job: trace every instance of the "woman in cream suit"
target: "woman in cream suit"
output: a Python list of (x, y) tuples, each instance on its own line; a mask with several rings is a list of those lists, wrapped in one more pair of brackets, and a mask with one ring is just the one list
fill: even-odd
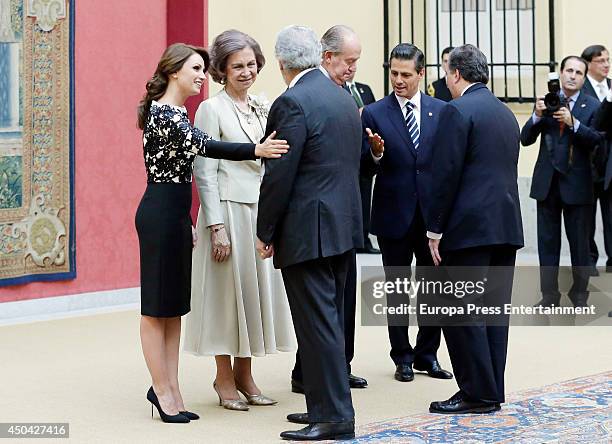
[[(194, 174), (201, 204), (197, 221), (198, 240), (193, 253), (191, 311), (186, 320), (185, 350), (197, 355), (215, 355), (217, 371), (213, 386), (218, 395), (220, 405), (231, 410), (248, 410), (248, 405), (273, 405), (275, 401), (263, 395), (253, 380), (251, 369), (251, 357), (284, 351), (293, 351), (297, 347), (289, 308), (280, 271), (274, 269), (271, 261), (261, 259), (255, 251), (257, 207), (262, 169), (261, 160), (237, 162), (198, 157), (194, 164)], [(224, 85), (224, 90), (201, 103), (195, 117), (195, 125), (215, 139), (224, 141), (257, 143), (264, 135), (268, 106), (248, 91), (266, 61), (256, 40), (241, 32), (229, 29), (216, 37), (210, 50), (211, 62), (209, 71), (214, 81)], [(238, 390), (245, 396), (247, 403), (240, 397)]]

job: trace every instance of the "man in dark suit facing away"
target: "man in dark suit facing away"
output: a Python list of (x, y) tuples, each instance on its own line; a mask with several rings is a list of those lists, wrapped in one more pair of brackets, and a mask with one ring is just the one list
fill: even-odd
[[(352, 29), (344, 25), (334, 25), (325, 32), (321, 39), (322, 53), (322, 60), (319, 69), (338, 89), (344, 88), (350, 94), (346, 83), (348, 79), (355, 75), (361, 52), (361, 44), (358, 36)], [(353, 375), (351, 365), (354, 355), (355, 323), (356, 307), (356, 261), (355, 250), (351, 255), (349, 268), (346, 280), (344, 295), (344, 320), (343, 325), (345, 349), (345, 355), (348, 381), (351, 388), (367, 388), (367, 379)], [(291, 390), (295, 393), (304, 393), (300, 351), (298, 347), (295, 364), (291, 374)], [(358, 106), (349, 100), (348, 105), (351, 111)]]
[[(594, 200), (589, 238), (590, 248), (590, 257), (593, 267), (591, 272), (595, 277), (599, 274), (596, 268), (599, 252), (595, 240), (597, 205), (597, 201), (599, 200), (602, 215), (604, 244), (607, 257), (606, 266), (606, 272), (612, 272), (612, 190), (609, 186), (609, 182), (604, 182), (606, 157), (609, 153), (610, 143), (609, 139), (599, 147), (593, 160)], [(610, 89), (612, 81), (608, 77), (610, 66), (609, 51), (602, 45), (591, 45), (583, 50), (581, 56), (588, 64), (588, 71), (581, 93), (589, 95), (603, 102)]]
[[(377, 175), (373, 196), (371, 230), (377, 237), (381, 249), (386, 281), (404, 277), (395, 275), (402, 266), (407, 272), (415, 256), (417, 266), (433, 266), (427, 243), (424, 216), (430, 203), (432, 140), (439, 122), (439, 118), (444, 102), (421, 93), (418, 88), (425, 71), (423, 52), (412, 44), (403, 43), (396, 46), (389, 56), (390, 76), (393, 92), (384, 98), (364, 108), (361, 119), (364, 129), (362, 152), (362, 174)], [(432, 377), (440, 379), (451, 379), (453, 374), (442, 369), (437, 359), (437, 351), (440, 345), (441, 331), (440, 326), (420, 326), (414, 349), (410, 343), (406, 316), (389, 316), (388, 321), (388, 331), (391, 347), (390, 355), (396, 367), (394, 378), (405, 383), (414, 379), (413, 369), (425, 371)], [(406, 302), (403, 294), (388, 294), (387, 305), (396, 307)], [(368, 133), (384, 141), (384, 147), (379, 145)]]
[[(524, 245), (517, 181), (517, 168), (519, 149), (519, 127), (513, 113), (486, 88), (489, 73), (486, 58), (479, 49), (471, 45), (462, 45), (450, 53), (447, 83), (454, 98), (442, 110), (433, 144), (431, 191), (427, 222), (430, 252), (436, 265), (470, 267), (475, 271), (473, 278), (486, 282), (493, 269), (503, 268), (495, 273), (495, 285), (487, 286), (483, 295), (483, 302), (510, 303), (516, 250)], [(492, 325), (484, 319), (476, 318), (474, 324), (458, 326), (442, 326), (459, 391), (446, 401), (431, 402), (430, 412), (454, 414), (491, 412), (499, 409), (501, 403), (505, 402), (504, 377), (507, 349), (508, 325)]]
[(361, 213), (358, 180), (360, 158), (361, 124), (358, 111), (351, 97), (341, 88), (334, 84), (317, 68), (321, 59), (321, 46), (312, 29), (299, 26), (290, 26), (279, 33), (275, 47), (280, 69), (288, 88), (271, 106), (265, 134), (277, 131), (278, 136), (288, 141), (290, 149), (287, 155), (266, 163), (260, 191), (257, 225), (257, 250), (263, 258), (274, 256), (274, 266), (281, 269), (291, 310), (300, 352), (307, 413), (288, 415), (290, 421), (310, 424), (301, 430), (282, 432), (281, 438), (295, 440), (341, 439), (354, 437), (354, 415), (344, 354), (343, 309), (344, 286), (353, 249), (362, 246)]
[(568, 295), (574, 306), (586, 306), (588, 295), (587, 287), (591, 266), (589, 254), (589, 238), (594, 197), (591, 163), (592, 153), (602, 141), (601, 135), (591, 127), (594, 116), (599, 106), (599, 100), (581, 92), (587, 70), (587, 63), (581, 57), (569, 56), (563, 59), (560, 66), (560, 95), (565, 104), (556, 113), (546, 113), (546, 106), (542, 97), (537, 98), (532, 117), (527, 120), (521, 132), (521, 141), (524, 146), (533, 145), (540, 136), (540, 149), (533, 173), (530, 197), (537, 199), (537, 219), (538, 249), (542, 298), (537, 305), (548, 306), (558, 305), (561, 297), (558, 286), (558, 270), (561, 246), (561, 217), (563, 216), (566, 234), (569, 242), (573, 279), (573, 283)]
[(441, 66), (444, 73), (443, 77), (433, 82), (428, 86), (427, 91), (427, 95), (434, 97), (443, 101), (448, 102), (452, 100), (452, 95), (446, 84), (446, 76), (448, 69), (448, 61), (450, 52), (455, 48), (450, 46), (445, 48), (444, 48), (441, 54)]

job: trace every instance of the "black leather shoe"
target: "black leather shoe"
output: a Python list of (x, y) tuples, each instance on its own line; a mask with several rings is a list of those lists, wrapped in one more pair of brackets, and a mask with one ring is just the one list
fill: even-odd
[[(349, 373), (348, 380), (350, 388), (366, 388), (368, 384), (366, 379), (350, 374)], [(293, 379), (291, 381), (291, 391), (294, 393), (304, 394), (303, 382)]]
[(280, 437), (287, 440), (304, 441), (333, 440), (347, 440), (355, 438), (354, 426), (354, 422), (333, 423), (313, 423), (302, 429), (294, 431), (286, 431), (281, 433)]
[(356, 376), (352, 374), (348, 374), (348, 379), (350, 388), (366, 388), (368, 384), (367, 380), (364, 378)]
[(608, 314), (608, 317), (612, 317), (612, 312), (611, 310)]
[(373, 247), (373, 246), (370, 240), (366, 239), (364, 242), (364, 247), (362, 248), (358, 248), (357, 247), (356, 252), (362, 254), (380, 254), (380, 250)]
[(411, 364), (397, 364), (396, 367), (396, 371), (394, 375), (395, 379), (402, 382), (409, 382), (414, 379), (414, 375), (413, 370)]
[(370, 245), (363, 248), (360, 248), (356, 249), (356, 252), (360, 254), (380, 254), (380, 250), (375, 248), (371, 245)]
[(298, 381), (298, 380), (292, 378), (291, 381), (291, 391), (294, 393), (304, 394), (304, 390), (302, 381)]
[(496, 403), (494, 404), (495, 408), (494, 410), (496, 411), (500, 411), (501, 409), (501, 405), (500, 403)]
[(290, 422), (300, 424), (309, 424), (309, 422), (308, 413), (294, 413), (287, 415), (287, 420)]
[(568, 296), (574, 307), (587, 307), (587, 300), (589, 295), (587, 292), (586, 294), (582, 293), (580, 294), (568, 294)]
[(447, 414), (488, 413), (498, 410), (498, 404), (496, 403), (486, 403), (479, 401), (472, 401), (468, 400), (459, 392), (447, 400), (443, 401), (436, 401), (431, 403), (429, 409), (430, 413)]
[(559, 306), (559, 301), (554, 301), (544, 298), (543, 298), (535, 304), (534, 305), (533, 307), (552, 307)]
[(438, 379), (452, 379), (454, 374), (441, 368), (439, 363), (436, 359), (429, 367), (423, 366), (419, 366), (416, 364), (414, 364), (414, 369), (420, 371), (425, 371), (430, 377)]

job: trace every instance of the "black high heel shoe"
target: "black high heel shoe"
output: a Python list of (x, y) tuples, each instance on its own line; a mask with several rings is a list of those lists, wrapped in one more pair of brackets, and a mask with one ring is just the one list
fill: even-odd
[(190, 419), (184, 415), (180, 413), (173, 415), (169, 415), (164, 412), (161, 407), (158, 398), (151, 386), (148, 391), (146, 396), (148, 401), (151, 402), (152, 406), (151, 408), (152, 416), (153, 418), (153, 406), (155, 406), (163, 422), (168, 423), (189, 423)]
[(187, 411), (179, 411), (179, 413), (186, 417), (190, 420), (196, 420), (200, 419), (200, 416), (197, 414), (193, 412)]

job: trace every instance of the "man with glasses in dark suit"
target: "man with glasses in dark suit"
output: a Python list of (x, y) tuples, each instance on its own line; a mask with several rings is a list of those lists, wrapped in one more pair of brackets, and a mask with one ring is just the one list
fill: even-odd
[[(609, 138), (599, 147), (593, 158), (594, 201), (590, 231), (590, 256), (592, 264), (591, 274), (596, 277), (599, 273), (596, 268), (599, 252), (595, 241), (597, 202), (599, 200), (602, 215), (604, 244), (607, 257), (606, 266), (606, 272), (612, 272), (612, 190), (609, 186), (609, 181), (604, 181), (606, 158), (609, 152), (610, 144)], [(612, 81), (608, 77), (610, 66), (609, 51), (602, 45), (592, 45), (584, 49), (581, 56), (588, 64), (588, 72), (581, 92), (591, 96), (602, 102), (610, 90)]]

